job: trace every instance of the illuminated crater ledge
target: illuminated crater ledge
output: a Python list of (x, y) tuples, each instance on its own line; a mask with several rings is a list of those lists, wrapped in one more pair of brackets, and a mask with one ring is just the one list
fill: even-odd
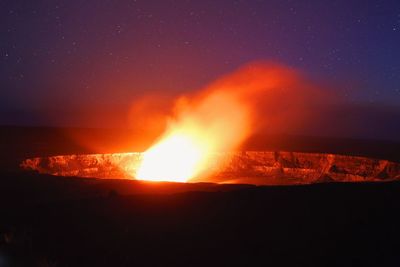
[[(262, 185), (306, 184), (324, 182), (363, 182), (400, 180), (400, 163), (362, 157), (347, 156), (331, 154), (286, 152), (250, 151), (246, 152), (217, 153), (213, 154), (209, 169), (212, 174), (190, 180), (190, 182), (244, 183)], [(106, 179), (133, 179), (143, 157), (143, 153), (114, 153), (109, 154), (63, 155), (57, 156), (32, 158), (24, 160), (21, 164), (22, 169), (36, 171), (40, 173), (61, 176), (92, 177)]]

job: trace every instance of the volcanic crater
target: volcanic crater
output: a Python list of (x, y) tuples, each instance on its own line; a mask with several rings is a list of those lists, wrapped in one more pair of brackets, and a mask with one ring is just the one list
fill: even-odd
[[(277, 185), (308, 184), (326, 182), (368, 182), (400, 180), (400, 163), (393, 162), (388, 160), (376, 159), (364, 157), (322, 153), (308, 153), (277, 151), (241, 151), (243, 152), (213, 153), (210, 158), (209, 167), (206, 174), (193, 178), (188, 182), (207, 182), (264, 185)], [(143, 153), (137, 152), (130, 153), (88, 154), (80, 154), (30, 158), (23, 161), (20, 166), (24, 169), (57, 176), (90, 177), (104, 179), (135, 179), (135, 175), (143, 159)]]

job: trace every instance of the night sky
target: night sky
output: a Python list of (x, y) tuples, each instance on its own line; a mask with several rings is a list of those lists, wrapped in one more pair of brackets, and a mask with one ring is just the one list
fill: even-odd
[[(0, 4), (0, 120), (1, 124), (80, 124), (76, 118), (79, 111), (89, 108), (107, 110), (119, 110), (129, 106), (135, 98), (153, 89), (176, 94), (196, 89), (250, 61), (259, 60), (273, 60), (300, 70), (312, 79), (335, 87), (339, 95), (350, 105), (368, 105), (380, 110), (397, 110), (400, 106), (400, 0), (374, 1), (283, 1), (180, 1), (164, 0), (110, 1), (106, 0), (34, 1), (2, 0)], [(53, 113), (63, 114), (64, 120), (41, 119), (41, 114)], [(389, 120), (387, 125), (397, 123)]]

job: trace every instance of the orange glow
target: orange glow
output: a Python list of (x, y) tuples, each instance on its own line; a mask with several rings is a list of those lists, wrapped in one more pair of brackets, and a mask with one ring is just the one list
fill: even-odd
[[(144, 152), (142, 162), (134, 176), (137, 179), (155, 181), (175, 181), (180, 182), (195, 181), (209, 181), (205, 178), (211, 174), (212, 156), (213, 152), (223, 152), (236, 150), (254, 132), (266, 127), (270, 128), (280, 123), (286, 128), (290, 125), (300, 121), (303, 111), (302, 103), (306, 103), (311, 97), (315, 99), (317, 94), (308, 88), (298, 73), (291, 69), (278, 64), (269, 64), (258, 63), (245, 66), (237, 71), (218, 80), (194, 95), (181, 97), (176, 100), (172, 114), (166, 117), (165, 121), (166, 130), (154, 145)], [(276, 119), (279, 110), (279, 119)]]
[(192, 177), (199, 167), (203, 157), (203, 153), (201, 145), (191, 138), (191, 136), (177, 133), (174, 133), (163, 141), (153, 146), (145, 153), (143, 162), (136, 176), (139, 179), (155, 181), (161, 181), (165, 180), (179, 182), (185, 182)]
[(143, 160), (136, 174), (136, 179), (155, 181), (165, 181), (186, 182), (206, 172), (208, 163), (213, 152), (228, 150), (235, 147), (247, 136), (249, 115), (246, 105), (242, 104), (237, 98), (230, 94), (216, 91), (197, 102), (188, 104), (187, 99), (180, 99), (178, 106), (179, 112), (177, 118), (171, 121), (168, 129), (159, 141), (144, 153)]

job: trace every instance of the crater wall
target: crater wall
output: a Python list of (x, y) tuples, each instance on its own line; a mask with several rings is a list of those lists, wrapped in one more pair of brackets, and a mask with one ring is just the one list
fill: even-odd
[[(204, 175), (191, 180), (195, 182), (243, 183), (263, 185), (296, 184), (304, 184), (326, 182), (340, 182), (387, 181), (400, 179), (400, 164), (386, 160), (372, 159), (371, 158), (318, 153), (307, 153), (272, 151), (248, 151), (244, 152), (216, 153), (212, 155), (209, 175)], [(40, 173), (61, 176), (93, 177), (107, 179), (134, 179), (136, 171), (142, 159), (142, 153), (115, 153), (109, 154), (65, 155), (46, 157), (37, 157), (24, 160), (21, 164), (22, 169), (36, 171)]]

